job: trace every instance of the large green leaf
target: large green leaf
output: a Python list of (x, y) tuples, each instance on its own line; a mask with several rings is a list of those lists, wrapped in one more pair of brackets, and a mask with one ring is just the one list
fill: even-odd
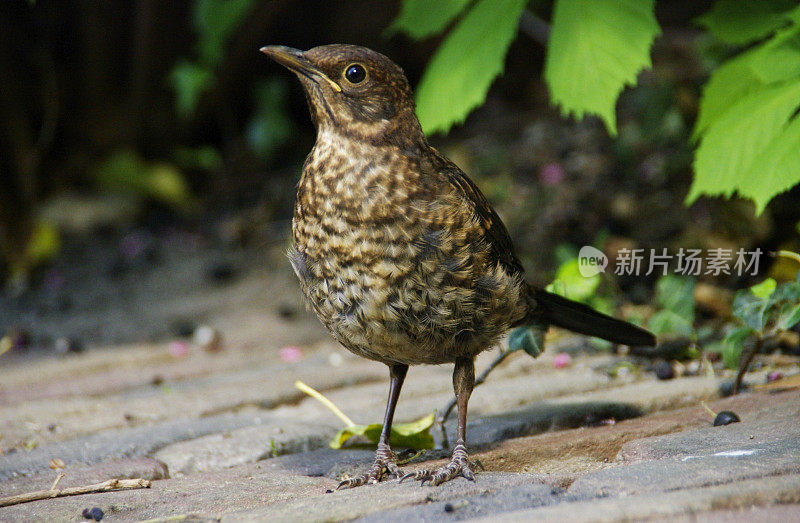
[(558, 0), (555, 5), (552, 24), (552, 30), (545, 65), (545, 78), (548, 84), (552, 102), (559, 105), (565, 115), (574, 114), (578, 119), (587, 114), (594, 114), (602, 118), (610, 132), (615, 135), (617, 131), (615, 109), (618, 96), (626, 85), (635, 85), (638, 72), (651, 66), (650, 49), (660, 29), (654, 14), (654, 0)]
[(710, 11), (699, 17), (697, 21), (711, 32), (714, 36), (727, 43), (735, 45), (742, 45), (763, 38), (788, 23), (790, 14), (787, 10), (797, 5), (796, 1), (790, 0), (718, 0)]
[(386, 31), (390, 34), (401, 31), (416, 39), (421, 39), (440, 33), (472, 0), (439, 0), (435, 1), (425, 0), (403, 0), (401, 7), (401, 11)]
[[(791, 188), (800, 182), (800, 118), (795, 117), (756, 157), (749, 169), (744, 175), (739, 186), (739, 194), (754, 199), (756, 206), (756, 213), (761, 213), (772, 197)], [(795, 111), (800, 103), (800, 98), (796, 103)]]
[(453, 124), (462, 122), (470, 111), (483, 102), (490, 86), (495, 77), (502, 72), (507, 49), (516, 34), (518, 21), (526, 4), (526, 0), (478, 0), (443, 41), (428, 65), (417, 89), (417, 113), (425, 132), (446, 132)]
[(704, 131), (733, 105), (747, 95), (758, 89), (763, 88), (764, 84), (759, 78), (751, 64), (753, 53), (749, 51), (727, 61), (717, 68), (703, 87), (703, 92), (700, 102), (699, 113), (693, 133), (693, 139), (697, 140)]
[(768, 83), (779, 82), (800, 76), (800, 26), (794, 25), (784, 30), (779, 32), (773, 37), (756, 47), (747, 54), (749, 58), (748, 63), (761, 82)]
[(686, 202), (690, 203), (702, 194), (731, 196), (737, 189), (742, 196), (753, 198), (756, 204), (757, 212), (761, 212), (772, 196), (789, 188), (800, 180), (800, 130), (796, 121), (786, 126), (800, 104), (800, 79), (759, 89), (742, 98), (708, 126), (697, 151), (694, 165), (695, 177)]

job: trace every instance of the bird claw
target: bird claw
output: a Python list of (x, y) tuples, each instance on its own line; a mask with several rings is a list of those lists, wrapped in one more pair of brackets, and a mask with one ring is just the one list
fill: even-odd
[[(435, 470), (425, 469), (403, 475), (400, 479), (400, 483), (407, 479), (420, 480), (422, 486), (427, 482), (434, 486), (437, 486), (456, 477), (461, 476), (470, 481), (475, 481), (475, 475), (472, 470), (473, 466), (468, 460), (467, 452), (464, 444), (456, 444), (451, 461)], [(478, 463), (476, 464), (483, 468), (482, 464)]]
[(352, 478), (348, 478), (340, 482), (336, 489), (337, 490), (344, 488), (352, 488), (368, 484), (374, 484), (380, 482), (387, 474), (396, 478), (403, 477), (404, 475), (403, 471), (397, 467), (395, 462), (396, 458), (391, 448), (387, 445), (379, 444), (375, 459), (370, 469), (364, 474)]

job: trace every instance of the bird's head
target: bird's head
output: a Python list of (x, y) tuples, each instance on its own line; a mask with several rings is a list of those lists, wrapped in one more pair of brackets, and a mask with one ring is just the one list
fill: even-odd
[(402, 135), (405, 139), (424, 139), (414, 111), (415, 107), (411, 89), (402, 69), (384, 55), (363, 47), (351, 45), (334, 44), (316, 47), (305, 52), (284, 46), (265, 46), (261, 51), (296, 74), (304, 87), (313, 120), (319, 129), (326, 128), (371, 141), (396, 140)]

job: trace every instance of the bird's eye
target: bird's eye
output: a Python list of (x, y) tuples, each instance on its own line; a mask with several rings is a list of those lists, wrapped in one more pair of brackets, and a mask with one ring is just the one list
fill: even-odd
[(358, 64), (350, 64), (345, 70), (344, 76), (350, 83), (355, 84), (362, 83), (365, 79), (367, 74), (366, 70), (362, 65)]

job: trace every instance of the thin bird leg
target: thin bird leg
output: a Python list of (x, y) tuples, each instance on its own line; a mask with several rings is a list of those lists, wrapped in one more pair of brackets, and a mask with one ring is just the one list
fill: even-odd
[(383, 478), (386, 471), (394, 477), (401, 477), (404, 473), (395, 465), (396, 457), (390, 446), (391, 427), (396, 406), (403, 383), (408, 369), (408, 365), (395, 364), (390, 366), (390, 387), (384, 421), (373, 465), (368, 472), (359, 476), (343, 480), (336, 489), (357, 487), (369, 483), (377, 483)]
[(473, 481), (475, 477), (468, 459), (467, 449), (465, 445), (467, 412), (468, 402), (474, 386), (474, 360), (470, 358), (458, 358), (455, 362), (453, 377), (453, 385), (457, 400), (458, 418), (457, 439), (450, 462), (435, 470), (425, 469), (404, 475), (400, 481), (410, 478), (421, 480), (423, 484), (428, 480), (433, 485), (439, 485), (460, 475), (468, 480)]

